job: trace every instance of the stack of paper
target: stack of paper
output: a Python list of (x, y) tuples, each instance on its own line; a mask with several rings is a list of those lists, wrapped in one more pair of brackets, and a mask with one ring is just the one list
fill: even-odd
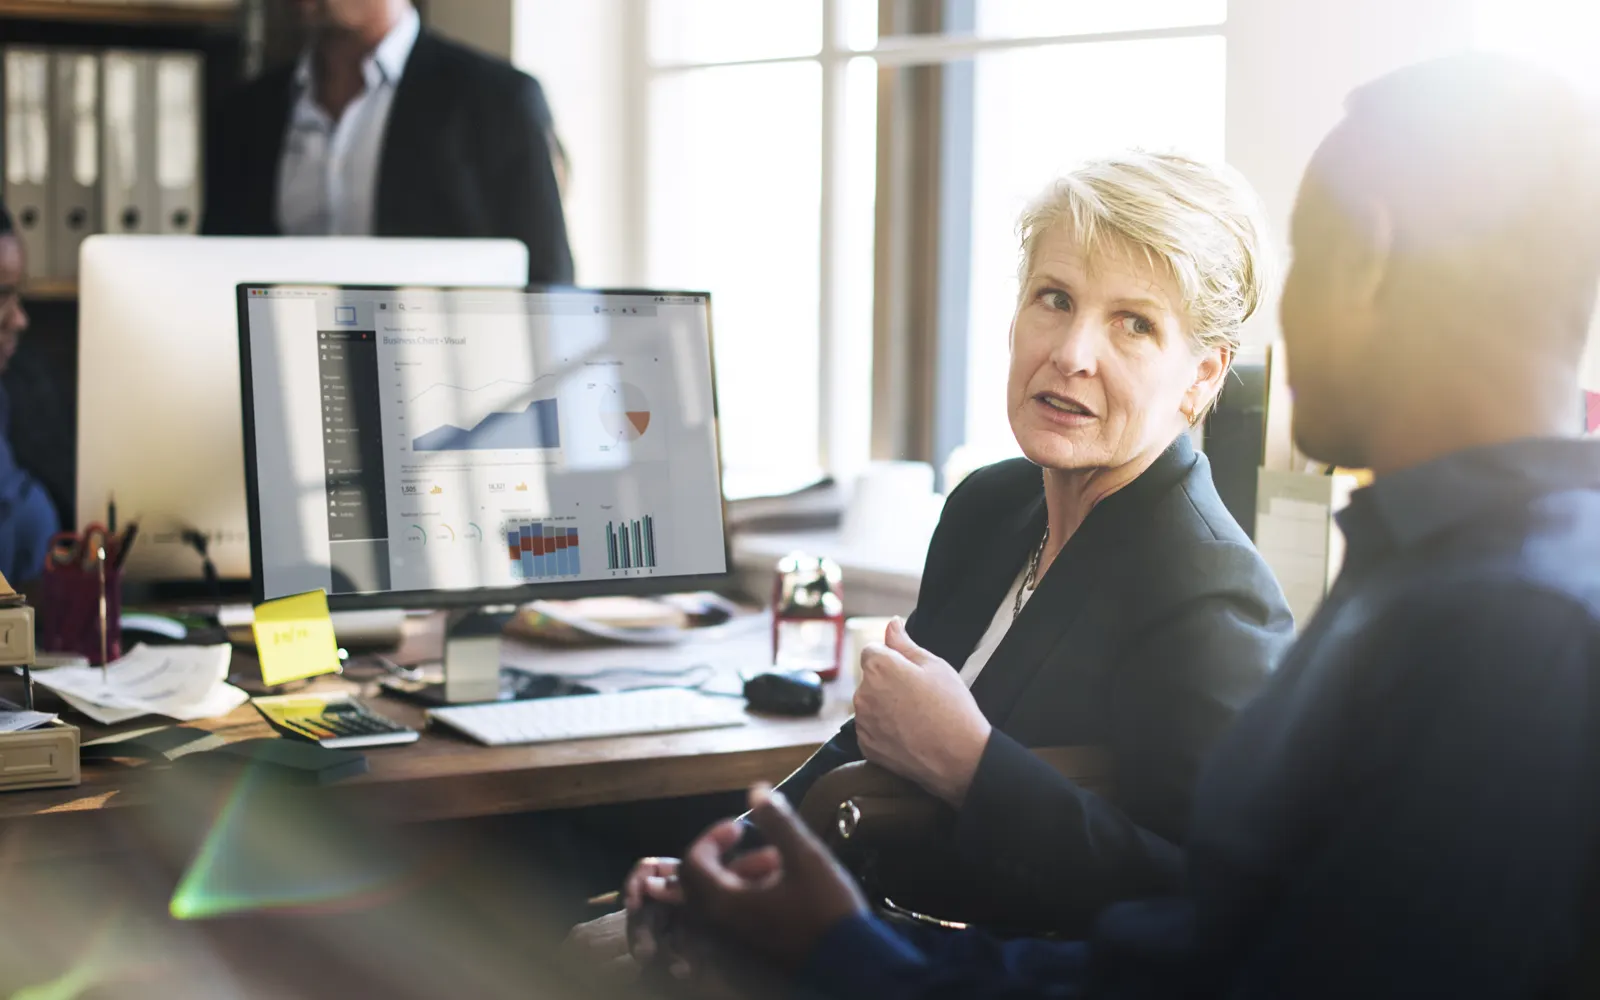
[(185, 721), (223, 716), (249, 699), (245, 691), (226, 683), (232, 648), (228, 644), (209, 646), (138, 646), (104, 670), (98, 667), (62, 667), (36, 674), (36, 682), (56, 692), (72, 707), (103, 724), (114, 724), (146, 714), (158, 714)]
[(48, 725), (57, 718), (54, 714), (28, 710), (5, 699), (0, 699), (0, 733), (26, 731)]

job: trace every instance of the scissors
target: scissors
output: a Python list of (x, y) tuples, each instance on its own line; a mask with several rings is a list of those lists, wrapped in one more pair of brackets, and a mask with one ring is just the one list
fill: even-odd
[(60, 570), (76, 564), (87, 570), (95, 567), (103, 552), (106, 559), (115, 559), (115, 546), (112, 537), (103, 524), (96, 522), (86, 526), (81, 533), (66, 531), (58, 532), (51, 538), (47, 552), (46, 568), (51, 571)]

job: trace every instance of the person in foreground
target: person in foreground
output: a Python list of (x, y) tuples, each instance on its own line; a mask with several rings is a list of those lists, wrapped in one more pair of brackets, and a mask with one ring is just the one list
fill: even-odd
[(737, 828), (721, 824), (688, 851), (681, 875), (690, 939), (732, 942), (821, 996), (1008, 997), (1494, 998), (1598, 996), (1596, 855), (1600, 816), (1600, 447), (1577, 438), (1577, 368), (1600, 274), (1600, 136), (1588, 107), (1553, 76), (1480, 54), (1403, 69), (1357, 91), (1310, 164), (1293, 217), (1294, 262), (1281, 305), (1296, 441), (1312, 457), (1376, 474), (1338, 517), (1349, 547), (1338, 582), (1265, 688), (1220, 742), (1201, 779), (1188, 845), (1188, 881), (1182, 896), (1109, 907), (1085, 943), (995, 942), (971, 932), (924, 938), (917, 947), (886, 929), (778, 795), (759, 803), (752, 816), (772, 846), (729, 861)]
[[(864, 653), (853, 721), (781, 786), (797, 803), (822, 774), (863, 757), (911, 780), (955, 809), (954, 843), (931, 856), (879, 858), (879, 870), (899, 866), (898, 884), (940, 882), (948, 898), (1011, 928), (1079, 931), (1106, 902), (1177, 888), (1182, 868), (1181, 845), (1201, 760), (1292, 639), (1292, 620), (1277, 581), (1218, 497), (1206, 462), (1186, 433), (1212, 403), (1228, 369), (1241, 329), (1264, 289), (1266, 243), (1257, 198), (1235, 173), (1177, 156), (1134, 153), (1087, 164), (1050, 187), (1023, 217), (1019, 298), (1010, 332), (1009, 417), (1024, 456), (976, 471), (952, 491), (931, 542), (915, 614)], [(1107, 746), (1115, 762), (1116, 804), (1058, 774), (1029, 747)], [(650, 859), (629, 879), (635, 901), (640, 878), (670, 876), (676, 862)], [(937, 915), (974, 920), (972, 911)]]
[[(32, 580), (42, 572), (49, 540), (59, 527), (59, 517), (49, 495), (39, 481), (18, 463), (11, 441), (11, 407), (7, 392), (0, 387), (0, 571), (10, 583), (19, 585)], [(0, 374), (4, 373), (16, 353), (29, 321), (21, 299), (21, 287), (26, 268), (24, 250), (7, 210), (0, 204)]]

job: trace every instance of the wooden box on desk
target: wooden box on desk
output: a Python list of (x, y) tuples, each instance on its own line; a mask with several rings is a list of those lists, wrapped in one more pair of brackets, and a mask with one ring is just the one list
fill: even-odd
[(77, 727), (57, 720), (50, 725), (26, 731), (0, 733), (0, 792), (27, 789), (76, 786), (81, 782), (79, 757), (80, 747), (80, 732)]

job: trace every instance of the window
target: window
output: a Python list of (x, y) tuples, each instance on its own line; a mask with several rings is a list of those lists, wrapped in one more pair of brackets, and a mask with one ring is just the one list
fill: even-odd
[(810, 61), (691, 70), (666, 76), (652, 85), (648, 269), (652, 285), (686, 290), (711, 285), (723, 455), (731, 473), (755, 472), (771, 460), (790, 460), (812, 471), (819, 451), (819, 267), (821, 159), (819, 155), (820, 67)]
[(646, 275), (651, 285), (711, 291), (725, 480), (730, 497), (801, 486), (827, 469), (845, 473), (865, 462), (871, 358), (875, 74), (870, 60), (851, 59), (847, 47), (876, 37), (876, 0), (657, 0), (649, 5), (649, 119)]
[(1005, 340), (1015, 296), (1017, 213), (1051, 178), (1083, 158), (1137, 145), (1219, 159), (1223, 150), (1225, 0), (732, 0), (652, 0), (647, 9), (649, 141), (644, 186), (647, 226), (645, 273), (650, 284), (711, 290), (726, 478), (730, 497), (799, 485), (824, 469), (847, 479), (871, 457), (928, 459), (938, 465), (962, 442), (988, 457), (1016, 452), (1002, 402), (1008, 361)]
[(881, 103), (893, 120), (880, 122), (879, 159), (891, 165), (879, 178), (905, 187), (880, 208), (879, 271), (897, 283), (878, 290), (880, 353), (907, 374), (898, 386), (886, 371), (876, 384), (878, 446), (943, 467), (958, 448), (964, 452), (952, 465), (966, 468), (1018, 453), (1004, 405), (1009, 359), (1007, 336), (1015, 304), (1019, 245), (1014, 223), (1025, 206), (1053, 179), (1085, 159), (1136, 147), (1220, 160), (1224, 152), (1226, 45), (1222, 30), (1227, 0), (945, 0), (937, 4), (904, 0), (890, 8), (892, 32), (874, 49), (880, 62), (899, 70), (890, 99)]

